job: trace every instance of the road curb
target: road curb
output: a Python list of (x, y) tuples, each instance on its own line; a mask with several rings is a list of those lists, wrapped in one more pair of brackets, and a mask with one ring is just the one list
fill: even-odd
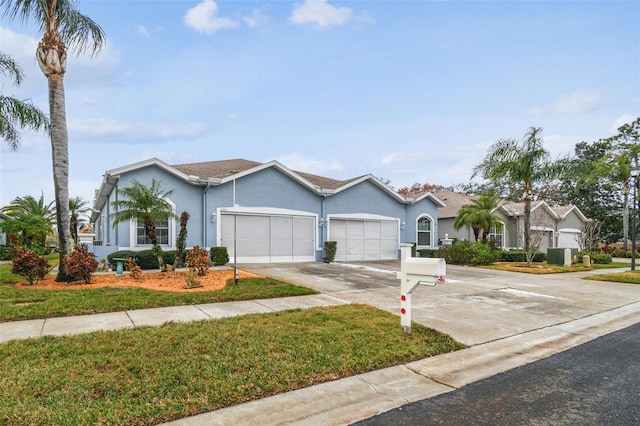
[(461, 350), (406, 364), (375, 371), (277, 395), (166, 423), (171, 426), (222, 425), (232, 424), (239, 425), (263, 424), (309, 426), (313, 425), (342, 426), (376, 415), (408, 403), (450, 392), (469, 384), (539, 360), (587, 342), (638, 322), (640, 311), (640, 301), (625, 306), (571, 321), (477, 345)]

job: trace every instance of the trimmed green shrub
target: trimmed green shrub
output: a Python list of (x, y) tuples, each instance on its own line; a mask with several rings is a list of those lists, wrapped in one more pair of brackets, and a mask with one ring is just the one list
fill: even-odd
[[(526, 252), (519, 250), (512, 250), (510, 251), (504, 250), (499, 252), (499, 261), (508, 262), (527, 262), (526, 256)], [(547, 256), (542, 252), (538, 252), (534, 254), (532, 261), (535, 262), (543, 262)]]
[(335, 241), (325, 241), (324, 246), (324, 262), (328, 263), (334, 261), (337, 248), (337, 242)]
[(13, 259), (14, 255), (14, 250), (11, 246), (5, 245), (0, 245), (0, 260), (9, 260)]
[(592, 263), (597, 264), (608, 264), (612, 263), (612, 257), (610, 254), (604, 253), (591, 253), (590, 255), (591, 261)]
[(418, 257), (431, 258), (442, 257), (438, 255), (440, 250), (438, 249), (418, 249), (417, 252)]
[(438, 257), (443, 257), (448, 264), (470, 265), (487, 265), (493, 263), (495, 260), (495, 256), (491, 249), (488, 245), (481, 242), (473, 242), (466, 241), (462, 242), (455, 242), (450, 246), (442, 248), (438, 251)]
[(227, 247), (221, 246), (217, 247), (210, 247), (210, 256), (214, 266), (218, 266), (225, 265), (229, 262), (229, 257)]
[[(117, 258), (129, 259), (131, 256), (142, 270), (159, 269), (160, 267), (157, 256), (150, 250), (135, 251), (127, 250), (120, 251), (117, 251), (108, 255), (107, 258), (113, 269), (115, 269), (117, 262), (112, 259)], [(168, 264), (173, 265), (177, 251), (173, 250), (171, 251), (162, 251), (161, 254), (164, 264)]]
[(107, 260), (110, 265), (112, 270), (115, 270), (117, 263), (114, 259), (116, 258), (127, 259), (133, 257), (138, 263), (137, 256), (139, 252), (135, 251), (127, 250), (120, 250), (122, 251), (117, 251), (107, 255)]
[(626, 250), (626, 251), (622, 248), (615, 248), (612, 253), (612, 256), (615, 257), (621, 258), (630, 257), (630, 250)]

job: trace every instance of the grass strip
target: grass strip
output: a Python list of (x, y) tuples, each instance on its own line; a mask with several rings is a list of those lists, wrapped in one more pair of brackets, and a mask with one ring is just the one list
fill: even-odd
[(531, 265), (527, 266), (526, 262), (498, 262), (488, 265), (479, 266), (482, 268), (497, 270), (535, 274), (546, 274), (565, 273), (589, 271), (596, 269), (606, 269), (628, 267), (627, 263), (593, 264), (588, 268), (580, 263), (567, 267), (560, 265), (549, 264), (546, 262), (539, 262), (531, 263)]
[(16, 288), (11, 285), (0, 285), (0, 321), (10, 321), (89, 314), (148, 308), (223, 302), (317, 294), (317, 291), (304, 287), (298, 286), (267, 278), (242, 278), (237, 286), (230, 280), (225, 288), (217, 291), (188, 293), (178, 292), (156, 291), (131, 287), (121, 287), (92, 288), (72, 290), (43, 290), (24, 288)]
[(597, 275), (586, 277), (586, 279), (600, 281), (605, 281), (622, 283), (635, 284), (640, 284), (640, 271), (636, 270), (637, 271), (629, 271), (617, 273), (605, 274)]
[(170, 323), (160, 327), (144, 327), (66, 337), (49, 337), (9, 342), (0, 346), (0, 424), (19, 425), (155, 424), (349, 376), (404, 363), (464, 348), (447, 335), (414, 323), (411, 334), (401, 333), (398, 317), (367, 305), (344, 305), (187, 323)]

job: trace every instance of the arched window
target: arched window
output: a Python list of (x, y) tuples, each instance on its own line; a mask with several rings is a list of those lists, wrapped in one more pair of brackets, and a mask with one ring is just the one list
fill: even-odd
[(417, 224), (417, 244), (418, 248), (432, 247), (433, 235), (433, 222), (431, 218), (427, 216), (425, 216), (418, 219)]

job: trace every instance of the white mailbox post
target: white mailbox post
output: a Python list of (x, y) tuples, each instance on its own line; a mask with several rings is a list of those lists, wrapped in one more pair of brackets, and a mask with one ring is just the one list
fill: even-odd
[(401, 243), (401, 271), (397, 273), (397, 278), (401, 280), (401, 326), (403, 331), (407, 333), (411, 333), (411, 297), (412, 293), (418, 284), (434, 286), (438, 283), (444, 282), (444, 278), (446, 274), (446, 264), (443, 258), (417, 258), (411, 257), (411, 249), (413, 245), (409, 243)]

